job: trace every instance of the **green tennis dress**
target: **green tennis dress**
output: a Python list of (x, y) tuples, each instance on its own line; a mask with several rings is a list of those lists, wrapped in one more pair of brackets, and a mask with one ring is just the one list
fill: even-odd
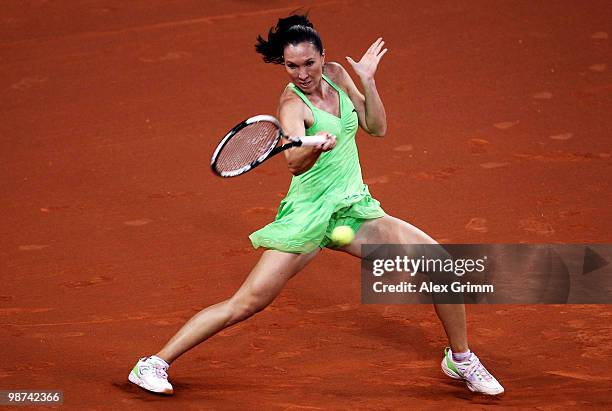
[(307, 253), (331, 245), (331, 233), (336, 226), (348, 225), (356, 232), (366, 220), (379, 218), (385, 215), (380, 203), (371, 196), (362, 178), (355, 137), (358, 127), (358, 115), (348, 95), (324, 74), (323, 79), (338, 92), (340, 103), (340, 118), (314, 106), (297, 86), (292, 83), (288, 85), (304, 102), (312, 111), (314, 118), (313, 125), (306, 130), (306, 135), (311, 136), (321, 131), (329, 132), (337, 137), (336, 147), (330, 151), (322, 153), (312, 168), (300, 175), (293, 177), (286, 197), (282, 200), (274, 221), (249, 236), (255, 248), (261, 247), (294, 253)]

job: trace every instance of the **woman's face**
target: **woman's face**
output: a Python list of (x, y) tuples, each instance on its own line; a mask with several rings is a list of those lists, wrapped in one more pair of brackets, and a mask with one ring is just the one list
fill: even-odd
[(302, 42), (295, 45), (290, 44), (285, 47), (284, 54), (285, 67), (293, 83), (305, 92), (311, 91), (318, 86), (321, 80), (324, 61), (324, 55), (320, 54), (313, 44), (309, 42)]

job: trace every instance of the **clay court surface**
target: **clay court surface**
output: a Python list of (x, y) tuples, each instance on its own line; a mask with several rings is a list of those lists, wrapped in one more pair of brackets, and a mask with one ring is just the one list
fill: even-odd
[(127, 374), (139, 356), (154, 353), (195, 312), (232, 295), (261, 253), (252, 249), (247, 235), (272, 219), (291, 177), (279, 158), (240, 178), (225, 180), (212, 176), (208, 161), (218, 139), (235, 123), (254, 114), (275, 113), (278, 95), (288, 81), (281, 67), (264, 65), (253, 49), (255, 36), (301, 5), (306, 6), (325, 43), (328, 60), (343, 62), (346, 55), (358, 58), (374, 39), (383, 35), (390, 49), (378, 69), (377, 83), (388, 113), (389, 131), (383, 140), (357, 135), (364, 176), (372, 192), (388, 213), (412, 222), (443, 243), (611, 243), (612, 109), (612, 4), (608, 1), (332, 1), (311, 3), (228, 1), (3, 1), (0, 11), (0, 181), (2, 186), (0, 252), (0, 389), (59, 389), (65, 391), (65, 409), (254, 409), (277, 410), (358, 409), (602, 409), (612, 407), (612, 307), (599, 305), (495, 305), (467, 307), (470, 344), (507, 389), (500, 400), (476, 396), (442, 374), (439, 365), (446, 339), (431, 306), (360, 305), (359, 260), (327, 250), (291, 282), (274, 304), (254, 318), (224, 332), (180, 358), (169, 371), (176, 393), (172, 399), (151, 395), (128, 383)]

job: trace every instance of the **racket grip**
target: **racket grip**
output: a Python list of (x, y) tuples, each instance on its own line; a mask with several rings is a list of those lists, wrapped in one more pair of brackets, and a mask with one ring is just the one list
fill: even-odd
[(298, 138), (302, 141), (302, 146), (316, 146), (323, 143), (327, 141), (327, 137), (319, 135), (314, 135), (316, 136), (306, 136)]

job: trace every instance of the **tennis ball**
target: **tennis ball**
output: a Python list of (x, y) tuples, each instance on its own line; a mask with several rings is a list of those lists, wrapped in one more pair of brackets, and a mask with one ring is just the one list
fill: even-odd
[(354, 240), (355, 234), (352, 228), (348, 226), (338, 226), (333, 229), (331, 236), (331, 239), (335, 245), (339, 246), (343, 246), (349, 244)]

